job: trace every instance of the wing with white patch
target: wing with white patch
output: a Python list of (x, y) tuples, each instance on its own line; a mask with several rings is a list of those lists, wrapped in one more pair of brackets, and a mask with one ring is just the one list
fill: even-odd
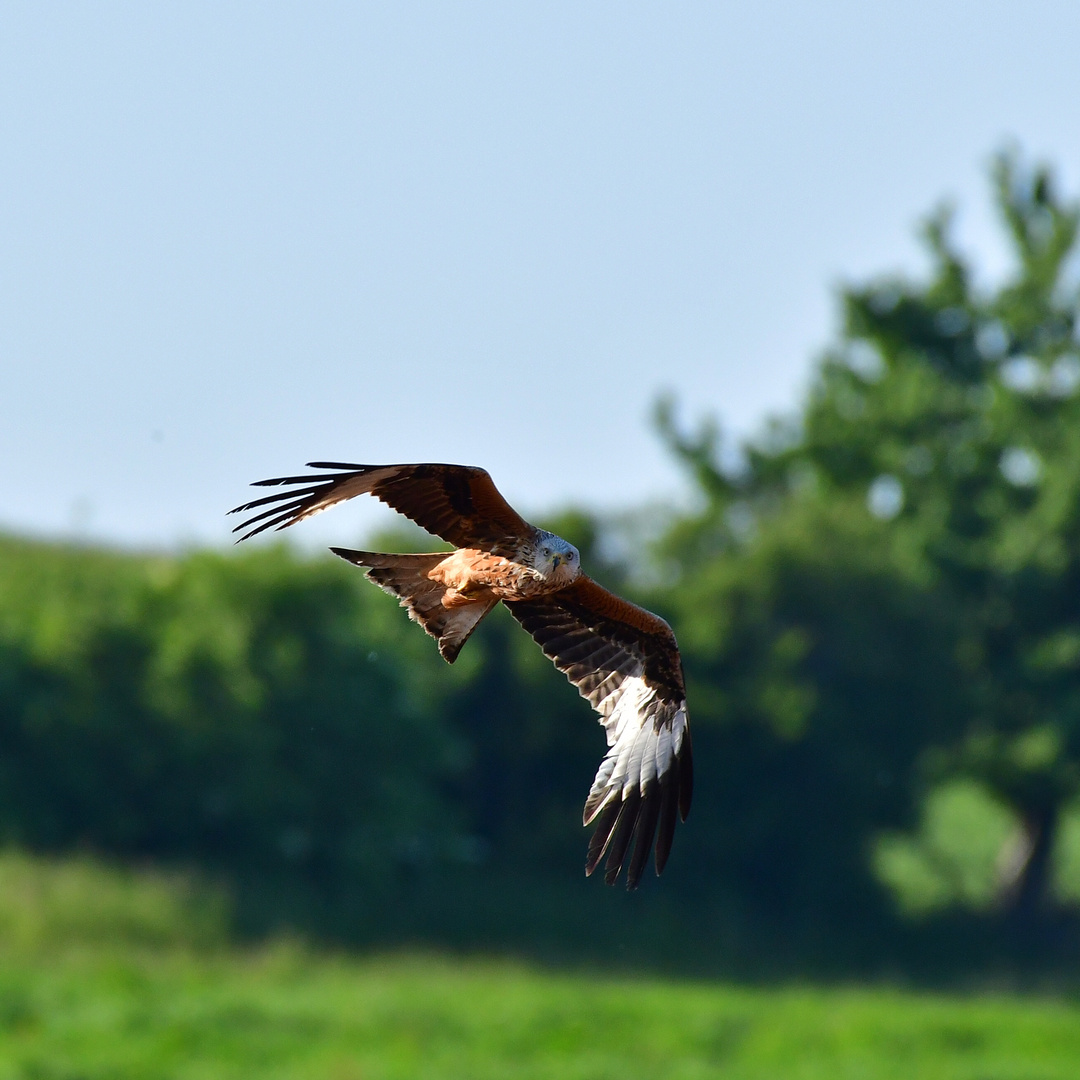
[(656, 873), (661, 873), (669, 855), (677, 816), (686, 820), (692, 793), (692, 752), (680, 658), (673, 633), (664, 620), (612, 594), (583, 575), (565, 590), (530, 600), (506, 602), (508, 609), (600, 715), (609, 749), (597, 773), (584, 808), (583, 821), (596, 826), (587, 851), (586, 873), (590, 875), (606, 854), (605, 881), (613, 885), (634, 843), (627, 867), (627, 888), (636, 888), (654, 842)]

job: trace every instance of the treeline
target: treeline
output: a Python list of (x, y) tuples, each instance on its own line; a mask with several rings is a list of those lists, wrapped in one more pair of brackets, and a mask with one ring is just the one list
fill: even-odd
[(36, 850), (74, 850), (192, 865), (235, 889), (239, 926), (256, 932), (281, 923), (348, 941), (518, 948), (546, 956), (760, 972), (798, 962), (847, 969), (1076, 957), (1072, 906), (1080, 895), (1080, 358), (1074, 262), (1079, 211), (1057, 193), (1051, 173), (1003, 155), (994, 168), (996, 199), (1016, 260), (1007, 280), (982, 285), (951, 239), (947, 212), (932, 215), (924, 230), (931, 271), (919, 281), (889, 276), (843, 290), (844, 322), (799, 416), (773, 426), (732, 461), (709, 422), (688, 432), (663, 405), (658, 428), (700, 491), (698, 512), (610, 523), (579, 512), (540, 522), (577, 543), (592, 575), (666, 616), (677, 630), (688, 678), (698, 777), (691, 820), (679, 829), (665, 878), (628, 897), (582, 877), (581, 803), (604, 747), (594, 716), (510, 618), (491, 616), (450, 669), (392, 601), (335, 558), (302, 558), (284, 547), (150, 557), (0, 539), (0, 840)]

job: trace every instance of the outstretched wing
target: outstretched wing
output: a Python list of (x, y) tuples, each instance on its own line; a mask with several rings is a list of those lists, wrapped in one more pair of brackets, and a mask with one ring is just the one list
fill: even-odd
[(484, 469), (450, 464), (411, 464), (379, 466), (312, 461), (307, 467), (334, 471), (327, 473), (275, 478), (257, 482), (252, 486), (269, 487), (281, 486), (287, 489), (237, 506), (230, 514), (258, 510), (234, 529), (243, 541), (269, 528), (283, 529), (353, 497), (369, 493), (429, 531), (458, 547), (482, 546), (488, 549), (506, 539), (530, 536), (536, 531), (508, 505)]
[(612, 594), (582, 574), (569, 588), (534, 599), (505, 602), (509, 610), (600, 715), (610, 747), (597, 773), (584, 808), (583, 824), (596, 823), (587, 854), (586, 873), (591, 874), (606, 853), (605, 880), (613, 885), (627, 857), (632, 839), (636, 837), (627, 870), (627, 888), (636, 888), (655, 838), (655, 863), (657, 875), (667, 863), (677, 816), (686, 819), (692, 795), (692, 755), (681, 663), (673, 632), (664, 620)]

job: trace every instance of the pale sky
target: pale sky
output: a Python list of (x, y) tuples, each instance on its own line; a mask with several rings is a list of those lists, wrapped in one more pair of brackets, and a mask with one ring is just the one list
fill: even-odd
[[(712, 412), (738, 437), (754, 432), (768, 413), (792, 409), (834, 324), (836, 284), (886, 270), (921, 268), (913, 226), (943, 196), (960, 203), (960, 238), (992, 272), (1003, 265), (988, 202), (987, 161), (1008, 138), (1057, 165), (1067, 191), (1080, 192), (1080, 4), (941, 0), (646, 4), (0, 3), (0, 529), (146, 546), (228, 542), (227, 508), (247, 497), (246, 483), (321, 459), (372, 462), (438, 460), (483, 465), (526, 515), (574, 502), (610, 509), (681, 496), (682, 481), (648, 423), (657, 393), (673, 391), (688, 418)], [(309, 539), (343, 542), (375, 518), (338, 509), (305, 526)]]

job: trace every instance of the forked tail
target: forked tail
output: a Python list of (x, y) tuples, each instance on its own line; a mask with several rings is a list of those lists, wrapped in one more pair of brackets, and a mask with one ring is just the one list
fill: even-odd
[(482, 600), (463, 604), (459, 600), (452, 608), (444, 606), (445, 585), (428, 577), (430, 571), (447, 557), (447, 552), (428, 554), (386, 554), (333, 547), (329, 549), (345, 560), (367, 569), (367, 577), (387, 592), (397, 597), (412, 619), (420, 624), (428, 634), (436, 639), (440, 653), (447, 662), (452, 663), (475, 628), (497, 601)]

